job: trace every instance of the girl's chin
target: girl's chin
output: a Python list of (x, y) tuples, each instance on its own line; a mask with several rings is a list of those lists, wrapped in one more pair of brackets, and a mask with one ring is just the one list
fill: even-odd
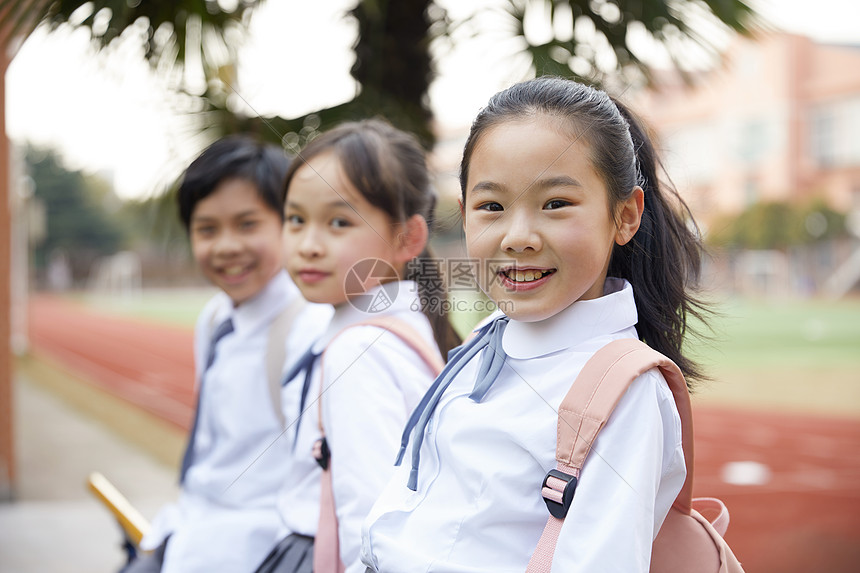
[(324, 291), (303, 285), (299, 285), (299, 289), (304, 299), (310, 303), (321, 304), (327, 304), (335, 306), (339, 306), (346, 302), (346, 298), (341, 294), (337, 294), (327, 293)]

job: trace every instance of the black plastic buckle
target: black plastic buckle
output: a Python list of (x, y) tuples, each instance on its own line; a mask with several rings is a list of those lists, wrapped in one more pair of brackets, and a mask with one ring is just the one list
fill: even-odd
[[(544, 479), (541, 489), (550, 487), (547, 484), (549, 478), (553, 477), (564, 481), (566, 484), (562, 493), (562, 504), (556, 501), (548, 498), (544, 495), (544, 500), (551, 515), (559, 519), (564, 519), (572, 502), (577, 483), (577, 478), (552, 468), (547, 474)], [(555, 488), (548, 488), (556, 491)]]
[(329, 465), (331, 454), (327, 444), (326, 438), (323, 437), (314, 443), (313, 450), (313, 456), (314, 458), (323, 470), (327, 470)]

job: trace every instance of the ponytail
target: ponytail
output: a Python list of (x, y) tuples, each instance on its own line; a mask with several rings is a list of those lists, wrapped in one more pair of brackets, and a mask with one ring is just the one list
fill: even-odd
[(687, 318), (692, 315), (703, 321), (707, 310), (704, 303), (694, 295), (700, 278), (703, 247), (690, 210), (673, 186), (660, 182), (657, 173), (658, 164), (662, 169), (649, 136), (634, 113), (616, 100), (616, 107), (627, 122), (635, 153), (639, 184), (644, 192), (644, 209), (638, 231), (626, 245), (615, 245), (609, 267), (609, 275), (627, 279), (632, 284), (639, 318), (637, 328), (640, 338), (650, 346), (673, 360), (688, 379), (705, 379), (699, 365), (682, 354), (683, 339), (687, 331)]
[(429, 321), (433, 330), (435, 340), (443, 356), (447, 355), (449, 351), (460, 344), (462, 340), (450, 322), (448, 310), (448, 291), (445, 281), (441, 278), (430, 280), (422, 274), (422, 269), (431, 268), (435, 259), (428, 245), (424, 250), (411, 264), (407, 265), (407, 270), (412, 269), (405, 278), (416, 282), (418, 286), (418, 299), (421, 305), (421, 309)]

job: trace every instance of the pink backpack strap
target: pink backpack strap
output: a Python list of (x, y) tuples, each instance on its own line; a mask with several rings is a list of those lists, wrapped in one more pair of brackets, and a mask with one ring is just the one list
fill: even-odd
[[(331, 460), (329, 457), (323, 466), (320, 495), (320, 514), (313, 554), (313, 573), (343, 573), (346, 569), (340, 558), (338, 531), (338, 524), (334, 499), (331, 469)], [(437, 376), (445, 365), (438, 351), (427, 343), (416, 330), (403, 321), (390, 317), (379, 317), (350, 325), (338, 333), (335, 338), (350, 328), (361, 326), (375, 326), (393, 334), (405, 342)], [(322, 399), (319, 399), (319, 424), (322, 437), (313, 453), (318, 460), (329, 456), (327, 451), (324, 456), (322, 450), (325, 438), (322, 414)]]
[(669, 359), (636, 339), (620, 339), (611, 342), (599, 350), (588, 360), (563, 400), (559, 409), (556, 459), (558, 468), (550, 471), (544, 481), (542, 492), (551, 515), (527, 569), (529, 573), (550, 571), (556, 543), (565, 516), (570, 505), (581, 469), (595, 439), (631, 383), (639, 376), (654, 367), (659, 367), (673, 393), (682, 422), (682, 439), (687, 471), (686, 480), (674, 504), (682, 513), (690, 514), (692, 494), (693, 456), (692, 411), (686, 383), (678, 367)]

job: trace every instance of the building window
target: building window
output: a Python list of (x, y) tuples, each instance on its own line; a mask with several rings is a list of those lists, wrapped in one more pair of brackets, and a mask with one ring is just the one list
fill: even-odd
[(761, 161), (767, 150), (766, 125), (762, 120), (751, 120), (742, 124), (740, 131), (740, 142), (738, 148), (738, 157), (741, 162), (747, 165), (755, 165)]
[(827, 109), (814, 110), (812, 115), (811, 152), (814, 159), (820, 167), (830, 167), (836, 164), (837, 155), (836, 134), (836, 119), (831, 110)]

